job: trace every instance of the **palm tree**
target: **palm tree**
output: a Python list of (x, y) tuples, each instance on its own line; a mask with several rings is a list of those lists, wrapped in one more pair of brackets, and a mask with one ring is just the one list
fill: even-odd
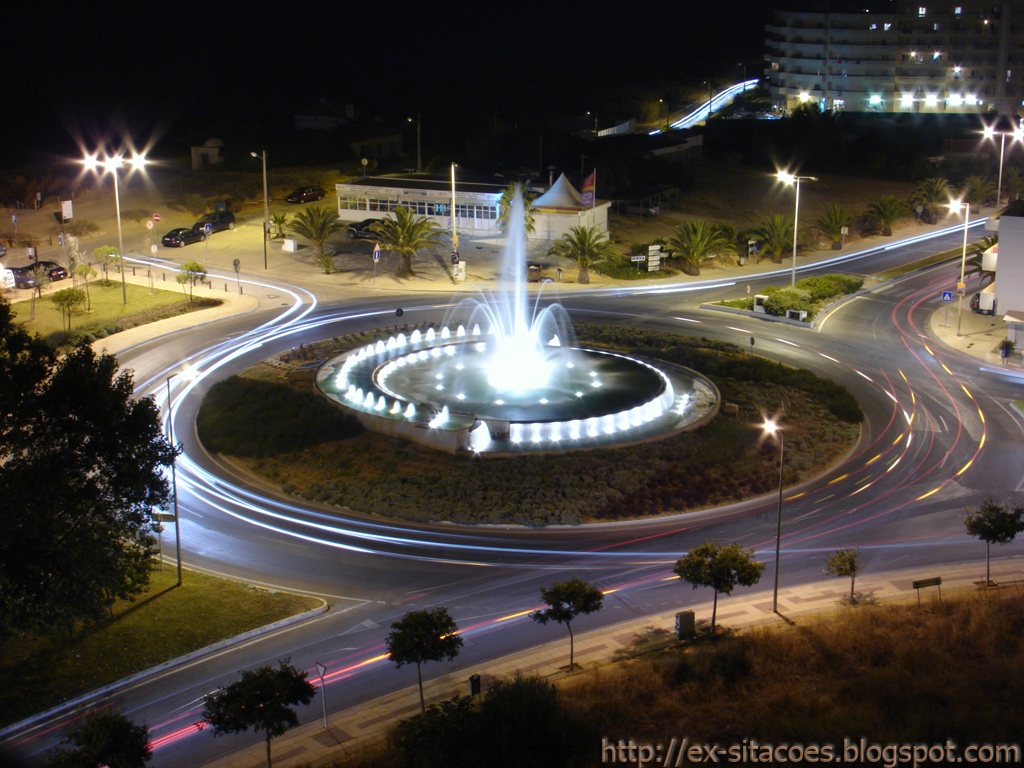
[(969, 278), (975, 275), (980, 276), (981, 286), (984, 286), (986, 277), (990, 283), (995, 274), (991, 271), (986, 271), (982, 269), (983, 257), (983, 253), (998, 242), (998, 234), (978, 240), (970, 246), (967, 252), (970, 257), (965, 261), (965, 278)]
[(965, 181), (964, 187), (961, 194), (965, 202), (978, 206), (982, 205), (991, 198), (995, 198), (996, 188), (995, 183), (989, 178), (979, 175), (973, 175), (968, 177)]
[(306, 209), (295, 214), (294, 219), (286, 226), (290, 231), (309, 240), (314, 249), (314, 263), (323, 266), (326, 258), (328, 263), (325, 273), (329, 274), (330, 270), (329, 256), (325, 254), (326, 243), (331, 235), (345, 228), (333, 210), (320, 206), (311, 206)]
[(1024, 172), (1020, 167), (1012, 166), (1006, 169), (1003, 178), (1003, 188), (1011, 199), (1020, 199), (1024, 193)]
[(762, 221), (761, 226), (754, 230), (755, 237), (760, 243), (764, 251), (771, 254), (774, 263), (781, 263), (783, 254), (792, 246), (794, 239), (794, 225), (792, 219), (780, 214), (774, 214)]
[(684, 272), (691, 275), (700, 275), (700, 265), (721, 251), (735, 249), (732, 240), (722, 228), (703, 220), (687, 221), (675, 229), (675, 233), (669, 242), (670, 248), (684, 260)]
[(926, 223), (933, 223), (937, 221), (939, 208), (948, 204), (952, 196), (948, 181), (940, 176), (922, 180), (912, 194), (910, 200), (912, 205), (922, 207), (922, 220)]
[(279, 237), (283, 237), (285, 226), (288, 220), (288, 213), (276, 213), (271, 216), (270, 219), (272, 225), (275, 231), (273, 237), (277, 238)]
[(831, 204), (825, 208), (824, 212), (816, 219), (815, 226), (822, 234), (832, 240), (832, 248), (838, 250), (842, 247), (843, 230), (851, 224), (852, 216), (843, 204)]
[(415, 274), (412, 265), (412, 258), (420, 249), (429, 248), (437, 252), (444, 245), (440, 239), (442, 231), (436, 221), (425, 216), (414, 217), (409, 208), (399, 207), (392, 211), (394, 218), (386, 218), (370, 226), (378, 235), (381, 246), (399, 255), (401, 260), (398, 268), (395, 273), (398, 277), (409, 277)]
[(549, 249), (548, 255), (565, 258), (575, 261), (579, 267), (578, 280), (579, 284), (590, 284), (589, 268), (607, 259), (619, 255), (610, 241), (595, 227), (576, 226), (572, 228), (571, 232), (566, 234)]
[(874, 222), (881, 228), (883, 236), (892, 236), (892, 227), (899, 219), (910, 215), (910, 209), (905, 201), (894, 195), (887, 195), (870, 204), (865, 212), (864, 217)]
[[(518, 185), (512, 184), (503, 191), (499, 200), (499, 208), (498, 227), (504, 230), (511, 214), (512, 206)], [(535, 230), (534, 213), (535, 209), (532, 204), (538, 195), (522, 186), (521, 190), (522, 200), (524, 205), (525, 229), (527, 234), (533, 234)]]

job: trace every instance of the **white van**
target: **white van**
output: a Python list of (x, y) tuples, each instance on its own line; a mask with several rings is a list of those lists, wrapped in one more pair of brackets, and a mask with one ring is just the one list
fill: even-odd
[(13, 272), (9, 269), (4, 268), (0, 263), (0, 288), (5, 291), (13, 289), (15, 286), (15, 277)]

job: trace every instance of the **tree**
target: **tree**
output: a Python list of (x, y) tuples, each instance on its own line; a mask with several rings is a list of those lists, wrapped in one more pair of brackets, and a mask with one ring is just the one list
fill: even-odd
[(699, 587), (711, 587), (714, 591), (714, 597), (711, 630), (714, 634), (716, 624), (717, 600), (719, 592), (729, 595), (736, 586), (752, 586), (758, 582), (766, 566), (753, 559), (753, 549), (744, 550), (735, 542), (723, 548), (710, 541), (693, 549), (683, 558), (677, 561), (674, 570), (677, 576), (688, 583), (695, 589)]
[(94, 711), (75, 721), (65, 729), (60, 747), (56, 748), (48, 757), (47, 768), (97, 768), (102, 765), (111, 768), (143, 768), (152, 756), (147, 725), (135, 724), (116, 709)]
[(961, 194), (964, 201), (972, 205), (980, 206), (990, 199), (995, 197), (996, 193), (996, 183), (987, 177), (979, 175), (971, 175), (965, 181)]
[(816, 228), (826, 237), (832, 240), (832, 247), (837, 250), (841, 247), (844, 228), (849, 228), (852, 218), (847, 208), (841, 204), (832, 204), (827, 206), (823, 212), (815, 221)]
[(96, 272), (88, 262), (77, 266), (75, 270), (75, 275), (82, 279), (86, 295), (87, 307), (86, 311), (91, 312), (91, 299), (89, 293), (88, 286), (89, 280), (96, 276)]
[(108, 272), (111, 267), (120, 267), (119, 255), (117, 249), (111, 246), (100, 246), (93, 250), (92, 255), (100, 262), (104, 275), (105, 280)]
[(674, 235), (669, 242), (670, 248), (683, 259), (690, 268), (683, 270), (692, 275), (700, 275), (700, 265), (722, 251), (733, 250), (734, 246), (728, 232), (717, 226), (703, 220), (687, 221), (675, 229)]
[(569, 259), (577, 263), (579, 268), (578, 279), (579, 284), (590, 284), (589, 269), (607, 259), (616, 257), (618, 253), (612, 243), (595, 227), (576, 226), (568, 232), (548, 250), (548, 255)]
[(983, 253), (998, 242), (998, 234), (992, 236), (986, 237), (974, 243), (969, 247), (968, 252), (969, 257), (965, 263), (965, 278), (969, 278), (977, 275), (983, 287), (987, 278), (990, 283), (994, 278), (994, 272), (983, 270)]
[(132, 209), (125, 209), (121, 211), (121, 219), (125, 221), (132, 221), (140, 226), (149, 219), (150, 215), (148, 210), (143, 208), (134, 208)]
[(781, 263), (783, 254), (788, 250), (792, 249), (794, 234), (794, 225), (791, 219), (781, 214), (773, 214), (762, 221), (761, 226), (754, 230), (755, 237), (760, 243), (762, 250), (771, 254), (773, 263)]
[(190, 304), (193, 300), (193, 289), (195, 285), (203, 283), (206, 279), (207, 273), (204, 267), (199, 263), (192, 261), (188, 261), (182, 264), (179, 274), (176, 278), (177, 282), (183, 286), (188, 285), (188, 296)]
[(271, 768), (271, 740), (299, 724), (297, 715), (292, 707), (299, 704), (308, 705), (316, 695), (316, 689), (307, 679), (308, 673), (291, 666), (287, 658), (275, 669), (269, 665), (252, 670), (243, 671), (240, 679), (204, 697), (204, 707), (200, 725), (210, 724), (215, 736), (245, 732), (252, 728), (256, 733), (263, 732), (266, 744), (267, 767)]
[(1020, 199), (1024, 191), (1024, 170), (1015, 166), (1011, 166), (1006, 169), (1003, 178), (1003, 188), (1012, 199)]
[[(333, 210), (320, 206), (311, 206), (297, 213), (287, 226), (288, 230), (293, 233), (309, 240), (314, 250), (314, 263), (322, 266), (325, 256), (326, 244), (331, 235), (346, 228)], [(329, 274), (329, 268), (324, 271)]]
[(984, 499), (979, 507), (966, 510), (965, 525), (968, 534), (986, 542), (986, 585), (991, 584), (990, 571), (990, 548), (992, 544), (1006, 544), (1013, 540), (1018, 533), (1024, 531), (1024, 506), (1018, 505), (1011, 508), (1006, 504), (998, 504), (991, 497)]
[(284, 229), (288, 221), (288, 213), (277, 213), (270, 216), (271, 223), (275, 230), (274, 235), (275, 238), (283, 237), (284, 233)]
[(31, 337), (13, 321), (9, 303), (2, 299), (0, 309), (0, 453), (0, 638), (20, 630), (72, 631), (79, 620), (101, 620), (116, 599), (127, 599), (139, 593), (147, 585), (155, 541), (151, 532), (151, 509), (168, 505), (169, 489), (167, 470), (177, 453), (163, 435), (159, 410), (152, 397), (135, 398), (132, 374), (120, 371), (113, 355), (97, 356), (90, 346), (80, 346), (59, 359), (38, 337)]
[(406, 664), (416, 663), (422, 712), (426, 711), (421, 670), (422, 664), (429, 661), (453, 660), (458, 654), (463, 645), (463, 639), (458, 634), (458, 626), (443, 606), (430, 610), (424, 609), (407, 613), (399, 620), (391, 625), (391, 631), (385, 640), (389, 658), (399, 668)]
[[(500, 229), (505, 230), (511, 215), (513, 202), (519, 185), (510, 184), (502, 193), (499, 199), (499, 210), (498, 225)], [(521, 187), (521, 199), (524, 206), (524, 224), (526, 233), (532, 235), (535, 231), (535, 222), (533, 201), (537, 198), (537, 194)]]
[(932, 177), (921, 181), (915, 189), (910, 198), (911, 206), (922, 206), (921, 218), (926, 223), (935, 223), (938, 219), (938, 212), (940, 208), (948, 205), (952, 195), (948, 181), (940, 177)]
[(66, 327), (70, 332), (72, 316), (86, 301), (86, 296), (83, 290), (75, 288), (65, 288), (53, 293), (50, 298), (52, 302), (62, 313), (62, 322), (66, 319)]
[(855, 595), (854, 588), (856, 576), (860, 568), (859, 559), (859, 548), (845, 548), (837, 551), (828, 556), (826, 561), (825, 572), (836, 577), (851, 577), (851, 585), (850, 600), (851, 604), (855, 602)]
[(412, 259), (418, 251), (427, 248), (437, 251), (444, 245), (440, 239), (442, 231), (434, 220), (424, 216), (416, 217), (406, 208), (400, 207), (392, 211), (393, 218), (384, 219), (370, 226), (379, 236), (379, 242), (381, 246), (399, 255), (401, 263), (395, 273), (398, 277), (409, 277), (415, 274), (412, 265)]
[(543, 625), (553, 621), (566, 626), (570, 635), (570, 671), (574, 670), (574, 638), (570, 622), (578, 616), (592, 613), (602, 609), (604, 596), (601, 590), (577, 578), (564, 582), (557, 582), (548, 588), (541, 588), (541, 596), (549, 608), (531, 613), (530, 618)]
[(867, 219), (874, 222), (881, 230), (882, 236), (892, 236), (892, 226), (900, 219), (910, 215), (910, 209), (905, 201), (894, 195), (887, 195), (870, 204), (863, 215)]

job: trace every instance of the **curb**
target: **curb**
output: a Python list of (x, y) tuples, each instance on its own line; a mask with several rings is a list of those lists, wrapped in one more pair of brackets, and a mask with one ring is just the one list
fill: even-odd
[(325, 613), (330, 607), (325, 601), (321, 600), (322, 605), (313, 609), (217, 642), (136, 673), (62, 703), (56, 706), (0, 729), (0, 740), (16, 730), (24, 729), (68, 709), (73, 709), (90, 700), (113, 692), (122, 687), (156, 674), (184, 664), (227, 647), (298, 623)]

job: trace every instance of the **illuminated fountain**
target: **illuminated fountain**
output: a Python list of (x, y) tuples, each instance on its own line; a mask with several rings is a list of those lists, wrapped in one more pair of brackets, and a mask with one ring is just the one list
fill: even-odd
[(317, 388), (355, 415), (368, 429), (398, 436), (438, 449), (493, 454), (565, 450), (635, 442), (671, 434), (706, 422), (717, 412), (718, 394), (714, 384), (692, 371), (610, 352), (578, 348), (568, 313), (559, 303), (540, 308), (540, 292), (531, 302), (525, 282), (525, 231), (522, 201), (517, 197), (511, 213), (503, 274), (512, 284), (482, 300), (471, 298), (457, 303), (440, 327), (401, 333), (331, 359), (317, 373)]

